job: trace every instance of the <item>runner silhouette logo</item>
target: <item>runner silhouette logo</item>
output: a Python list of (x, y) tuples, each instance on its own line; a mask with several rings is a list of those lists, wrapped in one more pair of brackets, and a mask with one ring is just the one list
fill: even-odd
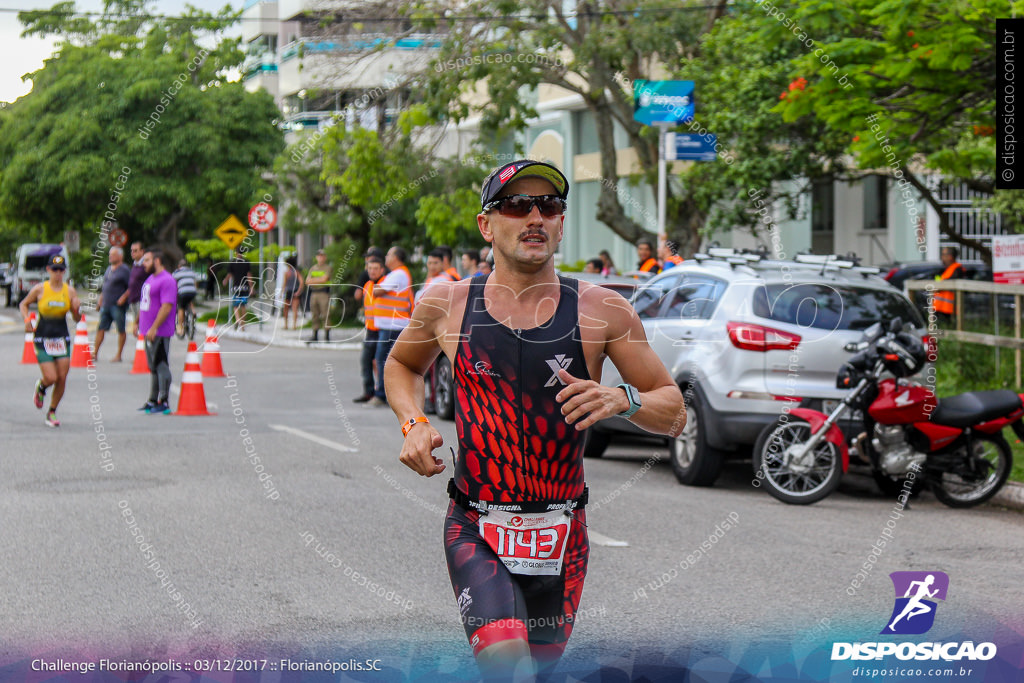
[(917, 635), (926, 633), (933, 626), (938, 600), (946, 600), (949, 583), (948, 575), (940, 571), (900, 571), (889, 574), (895, 589), (895, 604), (887, 625), (880, 633), (887, 634)]

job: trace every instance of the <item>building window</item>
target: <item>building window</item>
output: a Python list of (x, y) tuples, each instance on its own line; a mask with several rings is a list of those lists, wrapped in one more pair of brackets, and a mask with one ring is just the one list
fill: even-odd
[(834, 184), (831, 178), (813, 180), (811, 203), (811, 227), (813, 232), (834, 232)]
[(884, 230), (888, 227), (887, 212), (888, 199), (887, 192), (887, 177), (879, 175), (870, 175), (863, 180), (864, 194), (864, 230)]

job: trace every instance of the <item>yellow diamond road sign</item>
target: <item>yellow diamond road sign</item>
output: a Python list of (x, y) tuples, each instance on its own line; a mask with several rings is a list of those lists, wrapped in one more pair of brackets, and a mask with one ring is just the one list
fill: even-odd
[(223, 241), (227, 245), (229, 249), (235, 249), (245, 239), (248, 229), (233, 213), (215, 230), (215, 235)]

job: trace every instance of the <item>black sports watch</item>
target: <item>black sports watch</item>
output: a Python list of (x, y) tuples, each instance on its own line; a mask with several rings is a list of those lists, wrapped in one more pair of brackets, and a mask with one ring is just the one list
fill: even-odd
[(618, 414), (621, 417), (628, 418), (635, 414), (642, 407), (642, 403), (640, 393), (633, 385), (622, 383), (617, 385), (618, 388), (622, 388), (625, 392), (630, 405), (628, 409)]

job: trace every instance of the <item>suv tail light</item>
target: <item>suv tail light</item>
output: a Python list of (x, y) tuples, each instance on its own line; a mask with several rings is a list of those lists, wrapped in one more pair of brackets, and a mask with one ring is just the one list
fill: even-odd
[(731, 344), (740, 349), (763, 352), (770, 350), (793, 350), (797, 348), (801, 340), (800, 336), (772, 328), (749, 323), (727, 322), (727, 329)]
[(894, 267), (889, 270), (885, 276), (883, 276), (883, 279), (888, 282), (896, 273), (899, 269), (898, 267)]

